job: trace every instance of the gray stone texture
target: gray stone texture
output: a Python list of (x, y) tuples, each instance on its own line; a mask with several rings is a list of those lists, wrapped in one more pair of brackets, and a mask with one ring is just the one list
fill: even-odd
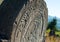
[[(1, 21), (0, 22), (1, 24), (0, 25), (1, 29), (0, 27), (0, 32), (1, 32), (5, 33), (9, 41), (10, 42), (43, 42), (44, 34), (44, 33), (46, 29), (47, 24), (48, 12), (46, 4), (44, 0), (7, 0), (9, 1), (6, 0), (1, 4), (0, 9), (0, 14), (1, 12), (0, 17)], [(2, 19), (1, 20), (1, 18), (2, 18)]]

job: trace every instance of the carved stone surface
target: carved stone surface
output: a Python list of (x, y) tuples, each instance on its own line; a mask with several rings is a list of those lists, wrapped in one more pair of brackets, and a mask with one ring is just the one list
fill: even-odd
[[(47, 10), (46, 4), (44, 0), (28, 0), (29, 1), (25, 0), (26, 2), (23, 2), (24, 0), (22, 1), (23, 0), (17, 1), (17, 3), (21, 1), (21, 2), (23, 2), (22, 4), (22, 6), (21, 6), (21, 3), (17, 4), (16, 7), (14, 8), (14, 6), (13, 7), (10, 7), (11, 8), (11, 10), (9, 10), (9, 8), (7, 8), (9, 11), (6, 11), (6, 14), (8, 14), (8, 12), (9, 12), (9, 14), (12, 14), (8, 16), (9, 17), (10, 16), (11, 18), (13, 17), (13, 19), (11, 19), (12, 20), (8, 19), (8, 22), (9, 22), (8, 24), (10, 23), (11, 25), (8, 25), (8, 27), (7, 28), (5, 27), (7, 30), (9, 30), (9, 32), (4, 32), (9, 35), (8, 36), (10, 38), (10, 41), (9, 42), (43, 42), (43, 38), (44, 38), (44, 33), (46, 29), (46, 26), (47, 26), (47, 16), (48, 16), (48, 10)], [(1, 26), (0, 30), (2, 28), (4, 28)], [(7, 6), (10, 6), (10, 3)], [(18, 16), (14, 16), (14, 14)], [(18, 5), (18, 8), (16, 8), (17, 6)], [(12, 13), (9, 12), (9, 11), (11, 11)], [(14, 9), (16, 8), (16, 11)], [(16, 3), (16, 1), (14, 1)], [(6, 8), (6, 6), (4, 6)], [(19, 8), (21, 6), (21, 8)], [(0, 9), (0, 11), (2, 10)], [(12, 23), (10, 21), (12, 21)], [(5, 29), (4, 31), (6, 31)], [(20, 6), (19, 5), (20, 4)], [(14, 12), (16, 12), (14, 13)], [(19, 12), (17, 13), (17, 12)], [(11, 16), (13, 16), (11, 17)], [(8, 29), (8, 28), (10, 28)], [(12, 1), (13, 2), (13, 1)], [(4, 9), (4, 8), (3, 8)], [(13, 8), (14, 8), (14, 9)], [(12, 10), (12, 11), (11, 11)], [(5, 11), (4, 11), (5, 12)], [(1, 12), (0, 13), (1, 13)], [(3, 13), (2, 13), (3, 14)], [(13, 14), (13, 15), (12, 15)], [(18, 14), (18, 15), (17, 14)], [(6, 16), (5, 16), (6, 17)], [(15, 17), (15, 18), (14, 17)], [(3, 18), (4, 19), (4, 18)], [(5, 18), (6, 19), (6, 18)], [(10, 20), (10, 21), (9, 20)], [(5, 23), (5, 22), (4, 22)], [(3, 24), (2, 25), (3, 25)], [(11, 25), (12, 25), (12, 26)], [(11, 26), (11, 27), (10, 26)], [(2, 29), (3, 30), (3, 29)], [(10, 30), (9, 29), (10, 29)], [(3, 31), (2, 32), (3, 32)]]
[[(47, 16), (45, 16), (45, 14), (47, 15), (47, 13), (45, 13), (45, 10), (47, 12), (47, 9), (45, 5), (45, 2), (43, 2), (43, 0), (35, 0), (34, 1), (32, 0), (32, 2), (27, 2), (27, 4), (24, 9), (20, 11), (23, 11), (23, 13), (21, 12), (19, 14), (23, 14), (23, 16), (21, 18), (20, 21), (19, 21), (18, 26), (16, 24), (17, 28), (15, 30), (13, 30), (12, 39), (11, 40), (12, 42), (42, 42), (43, 38), (44, 35), (43, 34), (44, 34), (44, 31), (45, 31), (46, 27), (47, 24), (46, 23), (47, 23), (47, 18), (46, 18)], [(16, 23), (18, 19), (18, 17), (16, 18)], [(40, 2), (40, 1), (42, 1)], [(24, 10), (26, 10), (24, 11)], [(13, 36), (15, 36), (13, 37)], [(45, 24), (46, 24), (46, 25)]]

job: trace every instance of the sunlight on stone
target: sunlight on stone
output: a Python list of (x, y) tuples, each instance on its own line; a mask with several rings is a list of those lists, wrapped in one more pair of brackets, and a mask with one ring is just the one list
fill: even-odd
[(4, 0), (0, 0), (0, 6), (1, 4), (3, 1)]

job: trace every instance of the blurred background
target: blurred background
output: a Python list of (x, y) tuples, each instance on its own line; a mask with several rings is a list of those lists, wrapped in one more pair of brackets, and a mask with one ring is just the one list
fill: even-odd
[(45, 0), (46, 4), (47, 2), (48, 12), (48, 24), (47, 29), (45, 34), (45, 38), (46, 38), (45, 42), (60, 42), (60, 0)]

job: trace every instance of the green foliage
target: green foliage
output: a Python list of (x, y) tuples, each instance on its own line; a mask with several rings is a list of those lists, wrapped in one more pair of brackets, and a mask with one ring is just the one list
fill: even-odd
[(55, 34), (59, 36), (60, 38), (60, 32), (56, 31), (55, 30)]
[(54, 31), (58, 29), (56, 29), (57, 19), (55, 18), (54, 17), (52, 21), (48, 23), (48, 25), (47, 29), (54, 30)]
[[(60, 37), (60, 31), (56, 28), (57, 20), (56, 18), (53, 18), (53, 20), (52, 21), (48, 23), (48, 26), (46, 32), (49, 32), (50, 33), (50, 32), (52, 33), (54, 31), (54, 34), (53, 35), (55, 34), (57, 37)], [(54, 30), (52, 31), (52, 30)], [(52, 32), (51, 31), (52, 31)]]

